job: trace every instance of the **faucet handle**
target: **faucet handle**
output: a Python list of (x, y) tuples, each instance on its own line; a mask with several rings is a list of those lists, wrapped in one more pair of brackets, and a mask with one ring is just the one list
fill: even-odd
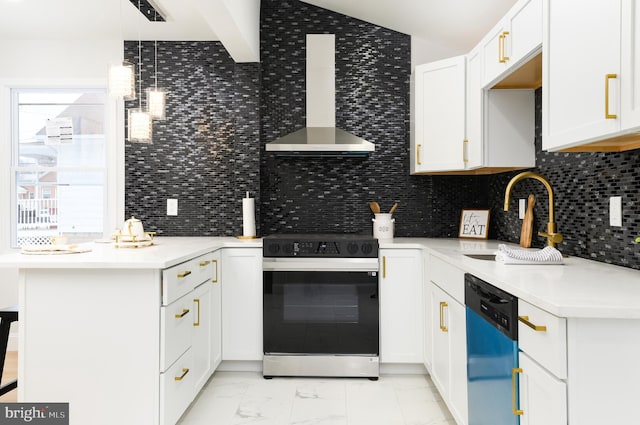
[(549, 246), (554, 246), (559, 243), (562, 242), (563, 238), (562, 234), (560, 233), (553, 232), (549, 233), (545, 232), (538, 232), (538, 235), (547, 238), (547, 242)]

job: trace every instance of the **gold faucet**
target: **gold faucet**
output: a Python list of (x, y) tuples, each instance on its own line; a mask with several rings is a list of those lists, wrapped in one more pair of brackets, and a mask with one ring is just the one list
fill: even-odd
[(544, 185), (548, 192), (549, 206), (549, 221), (547, 224), (547, 232), (538, 232), (538, 235), (547, 238), (547, 245), (554, 247), (563, 240), (563, 236), (557, 232), (556, 224), (554, 221), (554, 213), (553, 190), (548, 180), (544, 177), (536, 173), (530, 171), (526, 171), (514, 176), (508, 184), (505, 192), (504, 211), (509, 211), (510, 197), (513, 186), (519, 181), (527, 178), (531, 178), (540, 181)]

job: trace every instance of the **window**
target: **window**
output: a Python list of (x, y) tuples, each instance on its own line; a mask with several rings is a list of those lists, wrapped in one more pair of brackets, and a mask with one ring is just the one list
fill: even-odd
[(12, 89), (11, 95), (12, 127), (12, 246), (17, 247), (34, 244), (48, 244), (51, 236), (64, 234), (73, 242), (81, 242), (103, 237), (106, 199), (106, 89)]

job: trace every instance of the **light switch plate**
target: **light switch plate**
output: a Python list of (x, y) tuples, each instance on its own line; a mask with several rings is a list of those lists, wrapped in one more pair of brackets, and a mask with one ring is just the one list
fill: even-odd
[(615, 196), (610, 198), (610, 208), (609, 212), (610, 220), (610, 226), (618, 227), (622, 227), (622, 218), (621, 197), (619, 196)]
[(172, 216), (177, 216), (178, 214), (178, 199), (167, 199), (167, 215)]
[(526, 199), (522, 198), (524, 199), (519, 199), (519, 219), (521, 219), (521, 220), (525, 218), (526, 206)]

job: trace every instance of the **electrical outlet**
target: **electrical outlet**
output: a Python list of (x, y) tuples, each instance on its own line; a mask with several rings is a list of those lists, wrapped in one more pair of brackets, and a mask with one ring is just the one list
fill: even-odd
[(177, 216), (178, 214), (178, 199), (167, 199), (167, 215), (173, 216)]
[(526, 199), (519, 199), (519, 219), (521, 219), (521, 220), (525, 218), (526, 206)]
[(621, 196), (615, 196), (610, 198), (610, 208), (609, 212), (610, 220), (610, 226), (618, 227), (622, 227), (622, 217)]

